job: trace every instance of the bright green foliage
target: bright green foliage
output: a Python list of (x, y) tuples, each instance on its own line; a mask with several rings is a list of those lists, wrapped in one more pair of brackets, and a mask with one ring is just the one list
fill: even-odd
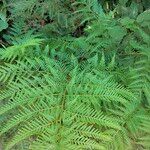
[(77, 0), (66, 1), (56, 0), (31, 0), (31, 2), (24, 0), (13, 0), (9, 1), (5, 0), (2, 4), (8, 6), (7, 11), (10, 13), (6, 22), (13, 21), (13, 25), (8, 27), (7, 32), (1, 32), (2, 38), (5, 42), (1, 44), (0, 55), (0, 135), (4, 150), (99, 150), (136, 150), (134, 149), (146, 150), (150, 150), (150, 62), (149, 11), (145, 1), (139, 1), (121, 0), (117, 1)]

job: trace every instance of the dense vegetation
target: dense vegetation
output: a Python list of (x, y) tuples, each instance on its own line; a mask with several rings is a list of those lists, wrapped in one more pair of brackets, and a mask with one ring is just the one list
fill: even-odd
[(150, 150), (150, 35), (150, 19), (149, 0), (2, 0), (0, 3), (0, 107), (0, 142), (3, 150), (102, 150)]

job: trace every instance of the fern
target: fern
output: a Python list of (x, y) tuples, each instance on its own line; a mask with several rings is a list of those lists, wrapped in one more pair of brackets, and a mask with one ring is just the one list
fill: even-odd
[[(78, 67), (67, 70), (56, 62), (45, 56), (41, 59), (37, 57), (33, 59), (27, 58), (25, 62), (16, 61), (18, 62), (11, 65), (11, 69), (17, 70), (12, 72), (5, 82), (8, 80), (7, 95), (5, 91), (1, 92), (1, 100), (5, 102), (1, 110), (1, 115), (10, 114), (10, 112), (14, 112), (14, 117), (1, 129), (1, 134), (13, 129), (14, 128), (19, 127), (15, 134), (7, 145), (6, 149), (9, 149), (20, 142), (34, 136), (36, 137), (33, 147), (35, 148), (36, 144), (42, 148), (45, 144), (51, 145), (52, 149), (57, 149), (57, 147), (64, 147), (64, 149), (79, 147), (78, 149), (87, 148), (86, 142), (89, 143), (89, 148), (96, 149), (106, 148), (104, 142), (111, 138), (109, 132), (105, 134), (105, 130), (108, 128), (115, 131), (121, 130), (120, 125), (121, 122), (112, 114), (107, 113), (107, 108), (111, 109), (111, 102), (114, 105), (120, 105), (121, 102), (124, 107), (128, 101), (132, 101), (134, 96), (127, 90), (117, 84), (109, 77), (104, 80), (100, 75), (85, 70), (80, 73)], [(53, 135), (49, 142), (44, 140), (46, 135), (52, 135)], [(9, 65), (1, 69), (2, 74), (5, 73), (2, 69), (9, 70), (10, 66)], [(38, 76), (34, 76), (35, 72), (38, 72)], [(71, 136), (65, 137), (66, 134)], [(62, 135), (64, 138), (59, 139)], [(10, 96), (10, 100), (6, 99)], [(98, 133), (100, 129), (102, 133)], [(90, 139), (91, 135), (93, 139)]]
[[(32, 0), (30, 3), (26, 0), (20, 1), (16, 0), (6, 1), (4, 2), (8, 12), (8, 24), (13, 21), (13, 25), (8, 27), (7, 31), (3, 30), (2, 34), (2, 40), (5, 41), (0, 50), (0, 123), (0, 135), (4, 150), (26, 150), (30, 149), (35, 150), (43, 150), (47, 149), (58, 150), (75, 150), (73, 149), (86, 150), (120, 150), (149, 149), (150, 135), (149, 128), (150, 96), (149, 92), (150, 88), (149, 68), (150, 64), (149, 41), (149, 30), (148, 21), (149, 11), (147, 10), (140, 14), (141, 10), (138, 5), (145, 9), (144, 4), (123, 0), (124, 1), (96, 1), (86, 0), (82, 1), (38, 0)], [(129, 11), (132, 14), (128, 15)]]

